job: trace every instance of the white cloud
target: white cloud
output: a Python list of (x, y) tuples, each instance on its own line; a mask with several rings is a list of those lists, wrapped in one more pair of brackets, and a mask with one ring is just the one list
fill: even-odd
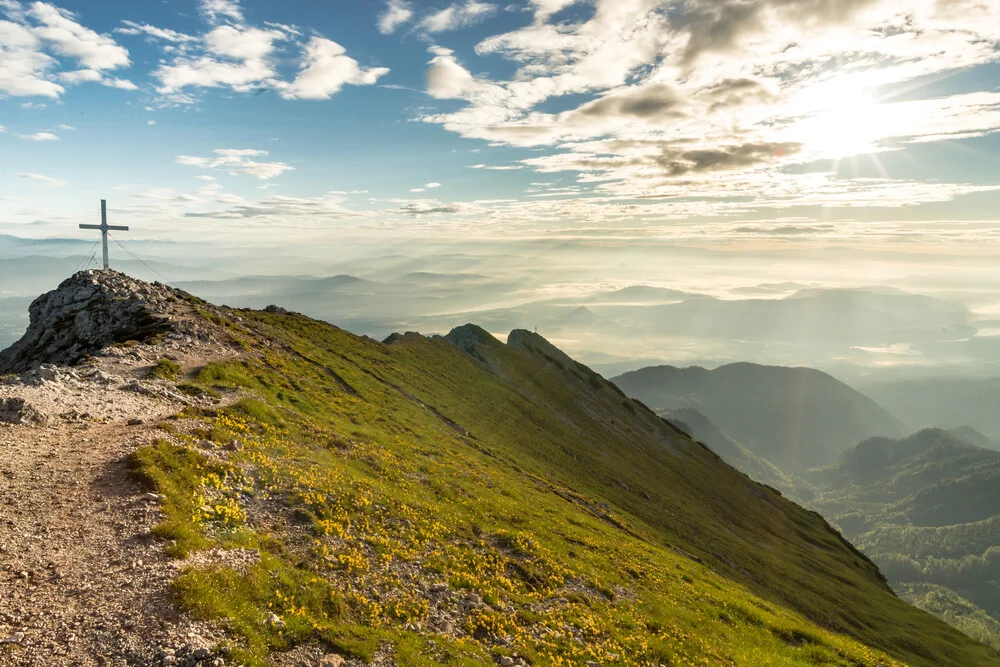
[(269, 153), (265, 151), (250, 149), (214, 149), (215, 157), (178, 156), (176, 162), (183, 165), (199, 167), (205, 169), (223, 169), (234, 175), (248, 175), (261, 180), (266, 180), (277, 176), (295, 168), (283, 162), (258, 162), (252, 158), (259, 157), (266, 157)]
[(306, 46), (300, 72), (293, 82), (281, 86), (281, 96), (286, 99), (328, 99), (341, 90), (344, 85), (372, 85), (382, 76), (390, 71), (386, 68), (362, 68), (356, 60), (346, 55), (345, 49), (340, 45), (330, 40), (314, 36)]
[[(94, 82), (126, 88), (119, 79), (106, 79), (102, 72), (129, 66), (129, 52), (110, 37), (98, 33), (78, 23), (74, 15), (49, 3), (35, 2), (25, 11), (17, 5), (18, 11), (11, 11), (11, 3), (4, 7), (9, 20), (0, 20), (0, 93), (16, 96), (36, 96), (59, 98), (66, 88), (59, 84), (73, 85), (86, 82)], [(76, 61), (76, 69), (62, 69), (68, 64), (66, 60)]]
[(315, 36), (301, 46), (298, 75), (291, 81), (283, 80), (278, 71), (278, 43), (291, 41), (299, 45), (299, 31), (290, 26), (268, 23), (269, 29), (227, 24), (215, 27), (203, 37), (204, 54), (194, 56), (190, 50), (156, 69), (152, 74), (160, 81), (159, 92), (181, 103), (193, 102), (194, 98), (181, 92), (188, 88), (207, 88), (228, 87), (237, 92), (252, 92), (266, 89), (275, 90), (285, 99), (328, 99), (347, 85), (371, 85), (390, 70), (386, 68), (365, 68), (347, 54), (342, 46), (331, 40)]
[(141, 24), (123, 19), (122, 23), (124, 27), (115, 29), (116, 33), (134, 36), (144, 34), (150, 37), (178, 44), (197, 42), (200, 38), (168, 29), (161, 28), (146, 24)]
[(216, 55), (245, 61), (262, 60), (270, 56), (275, 49), (275, 41), (284, 39), (286, 33), (276, 30), (264, 30), (250, 27), (225, 25), (217, 27), (204, 36), (204, 40), (208, 51)]
[(414, 193), (420, 193), (435, 189), (442, 187), (442, 184), (438, 182), (430, 182), (420, 187), (412, 188), (410, 191)]
[(432, 182), (430, 183), (426, 183), (422, 186), (418, 188), (414, 188), (409, 191), (411, 192), (426, 192), (429, 190), (435, 190), (442, 186), (441, 184), (436, 182)]
[(24, 12), (23, 8), (18, 0), (0, 0), (0, 13), (3, 13), (15, 20), (22, 20)]
[(428, 94), (439, 99), (472, 99), (478, 97), (495, 97), (502, 92), (500, 88), (489, 82), (476, 79), (467, 69), (458, 62), (451, 50), (433, 45), (429, 50), (434, 56), (431, 60), (426, 76)]
[(23, 135), (25, 134), (18, 135), (22, 140), (39, 141), (57, 141), (60, 139), (57, 135), (47, 132), (40, 132), (30, 135)]
[(125, 79), (107, 77), (97, 70), (89, 69), (84, 69), (62, 72), (60, 72), (57, 76), (60, 81), (67, 85), (77, 85), (83, 83), (98, 83), (107, 87), (117, 88), (127, 90), (136, 90), (139, 88), (133, 83)]
[(211, 88), (227, 86), (239, 92), (247, 92), (261, 86), (272, 86), (277, 75), (271, 57), (276, 47), (274, 42), (286, 39), (286, 34), (277, 30), (264, 30), (242, 26), (223, 25), (215, 28), (204, 37), (206, 54), (195, 58), (183, 56), (178, 58), (171, 64), (160, 67), (152, 74), (162, 82), (158, 92), (169, 94), (180, 91), (187, 87), (198, 87)]
[(147, 126), (151, 126), (156, 125), (156, 121), (154, 120), (148, 120), (147, 122)]
[(77, 23), (71, 14), (50, 4), (39, 2), (31, 4), (28, 14), (40, 24), (33, 28), (32, 33), (52, 46), (58, 54), (74, 58), (84, 67), (95, 70), (115, 69), (121, 67), (126, 67), (130, 64), (128, 51), (109, 37), (97, 33)]
[(99, 82), (103, 80), (103, 75), (98, 71), (91, 69), (84, 69), (82, 70), (77, 70), (61, 72), (58, 75), (59, 80), (68, 85), (74, 85), (86, 82)]
[[(431, 98), (462, 101), (460, 108), (425, 112), (419, 118), (468, 138), (539, 149), (542, 155), (508, 166), (471, 165), (473, 169), (559, 171), (575, 174), (580, 186), (603, 199), (590, 205), (627, 208), (623, 200), (688, 197), (694, 203), (642, 208), (680, 215), (730, 214), (758, 207), (794, 205), (846, 206), (853, 198), (871, 205), (897, 206), (906, 201), (944, 201), (982, 188), (938, 182), (921, 194), (913, 183), (889, 178), (872, 180), (786, 173), (789, 164), (888, 150), (905, 150), (906, 143), (979, 136), (1000, 130), (1000, 99), (992, 92), (920, 95), (921, 78), (996, 61), (995, 44), (1000, 43), (1000, 10), (982, 2), (906, 0), (740, 0), (589, 0), (595, 9), (578, 19), (550, 19), (575, 0), (530, 0), (535, 20), (525, 27), (481, 40), (475, 54), (506, 58), (513, 72), (499, 79), (480, 72), (443, 46), (431, 46), (426, 89)], [(879, 101), (880, 89), (914, 81), (908, 102)], [(573, 196), (564, 190), (531, 193), (543, 197)], [(584, 97), (566, 108), (571, 95)]]
[(477, 0), (467, 0), (463, 3), (455, 3), (446, 8), (433, 13), (422, 19), (419, 24), (422, 29), (430, 33), (438, 33), (466, 27), (486, 19), (496, 12), (496, 6)]
[(478, 164), (474, 165), (471, 165), (467, 168), (474, 169), (501, 171), (506, 171), (521, 170), (526, 167), (523, 165), (512, 165), (498, 166), (482, 164)]
[(100, 83), (104, 86), (129, 91), (138, 90), (138, 86), (131, 81), (119, 78), (103, 78)]
[(0, 125), (0, 133), (2, 133), (6, 132), (6, 128), (2, 125)]
[(582, 0), (530, 0), (535, 7), (535, 16), (537, 21), (543, 21), (552, 15), (568, 7), (581, 1)]
[(262, 61), (235, 63), (224, 62), (208, 57), (202, 57), (194, 59), (179, 59), (171, 65), (164, 65), (153, 73), (162, 84), (158, 89), (159, 93), (168, 94), (180, 91), (187, 87), (203, 87), (212, 88), (228, 86), (239, 92), (248, 92), (259, 86), (267, 84), (275, 74), (270, 65)]
[(384, 35), (392, 34), (396, 29), (410, 21), (413, 16), (413, 12), (410, 3), (405, 0), (387, 0), (385, 10), (378, 16), (378, 28), (380, 33)]
[(215, 23), (225, 20), (230, 20), (236, 22), (243, 22), (243, 15), (238, 0), (201, 0), (200, 5), (201, 12), (210, 22)]
[(66, 124), (60, 124), (56, 126), (58, 130), (69, 131), (74, 131), (76, 128), (73, 126)]
[(41, 51), (41, 41), (26, 27), (13, 22), (0, 20), (0, 92), (15, 96), (39, 96), (58, 98), (65, 90), (62, 86), (48, 79), (46, 74), (57, 65), (57, 60)]
[(20, 173), (17, 175), (21, 178), (34, 181), (42, 186), (51, 187), (57, 187), (67, 184), (64, 180), (35, 173)]

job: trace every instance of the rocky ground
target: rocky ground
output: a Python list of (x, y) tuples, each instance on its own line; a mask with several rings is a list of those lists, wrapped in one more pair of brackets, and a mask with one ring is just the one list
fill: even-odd
[[(0, 597), (0, 663), (7, 665), (87, 665), (182, 664), (203, 657), (202, 664), (224, 664), (226, 657), (209, 652), (222, 636), (218, 628), (183, 617), (173, 605), (168, 585), (181, 566), (163, 556), (163, 544), (149, 532), (159, 519), (159, 498), (142, 487), (128, 472), (127, 457), (134, 449), (163, 435), (154, 425), (196, 399), (180, 395), (169, 381), (144, 379), (150, 368), (160, 358), (168, 355), (193, 371), (208, 361), (236, 353), (208, 328), (197, 324), (189, 305), (173, 301), (170, 289), (160, 286), (129, 292), (129, 280), (121, 274), (82, 274), (35, 303), (62, 304), (60, 308), (32, 306), (32, 326), (23, 341), (3, 354), (8, 370), (30, 369), (0, 378)], [(73, 339), (79, 328), (57, 331), (68, 309), (90, 313), (109, 303), (122, 325), (116, 329), (112, 319), (74, 318), (90, 328), (83, 345)], [(93, 353), (85, 364), (69, 367), (40, 364), (26, 355), (39, 353), (38, 332), (47, 332), (57, 361)], [(156, 344), (113, 344), (123, 337), (138, 333), (135, 318), (148, 323), (154, 311), (158, 319)]]
[[(198, 317), (184, 295), (162, 285), (139, 283), (115, 272), (82, 272), (31, 305), (31, 325), (24, 339), (0, 354), (0, 601), (0, 665), (225, 665), (226, 652), (213, 649), (223, 643), (223, 629), (187, 617), (174, 606), (169, 584), (183, 566), (211, 564), (220, 555), (200, 552), (187, 561), (173, 561), (163, 554), (163, 543), (150, 532), (160, 518), (159, 499), (129, 474), (127, 458), (136, 448), (165, 435), (155, 424), (192, 403), (219, 403), (219, 399), (186, 397), (173, 381), (146, 378), (156, 361), (169, 356), (191, 376), (210, 361), (240, 353), (209, 323)], [(288, 664), (342, 665), (340, 658), (307, 651)], [(56, 366), (42, 361), (81, 362), (73, 366)]]

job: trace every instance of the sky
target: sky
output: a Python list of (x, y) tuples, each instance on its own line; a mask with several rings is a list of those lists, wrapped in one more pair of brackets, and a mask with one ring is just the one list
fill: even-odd
[[(79, 223), (99, 223), (100, 199), (108, 199), (110, 223), (130, 225), (119, 239), (172, 279), (231, 278), (250, 274), (355, 275), (373, 281), (404, 279), (409, 272), (461, 272), (468, 279), (447, 289), (483, 295), (479, 303), (440, 301), (433, 326), (554, 294), (574, 298), (643, 283), (727, 299), (791, 297), (800, 289), (886, 286), (963, 304), (980, 333), (958, 355), (968, 367), (989, 359), (1000, 332), (1000, 9), (994, 0), (316, 0), (0, 1), (0, 298), (30, 298), (68, 269), (59, 261), (36, 274), (16, 257), (91, 252), (62, 240), (96, 241)], [(903, 339), (858, 347), (888, 363), (917, 355)], [(615, 354), (613, 328), (610, 322), (588, 352)], [(779, 356), (770, 348), (761, 355), (785, 363), (817, 363), (821, 356)], [(372, 331), (421, 323), (418, 319), (382, 319)], [(20, 327), (21, 301), (11, 302), (9, 332)], [(687, 342), (689, 359), (704, 353), (697, 336)], [(666, 343), (654, 337), (642, 354), (651, 357)], [(343, 317), (368, 318), (361, 305)]]
[(342, 234), (490, 237), (541, 235), (737, 239), (977, 244), (996, 241), (1000, 134), (1000, 6), (985, 0), (554, 0), (414, 2), (180, 0), (166, 2), (0, 0), (0, 233), (32, 237), (75, 236), (74, 222), (95, 220), (101, 198), (108, 199), (113, 221), (133, 223), (130, 238), (178, 238), (258, 244), (323, 242)]

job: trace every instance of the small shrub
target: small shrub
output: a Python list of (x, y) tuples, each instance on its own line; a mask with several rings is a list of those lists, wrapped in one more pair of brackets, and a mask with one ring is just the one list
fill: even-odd
[(221, 394), (217, 391), (207, 388), (192, 384), (185, 383), (176, 385), (177, 390), (184, 395), (196, 398), (208, 397), (215, 398), (220, 398)]
[(154, 379), (175, 380), (182, 374), (182, 368), (178, 363), (168, 358), (164, 357), (159, 360), (147, 373), (147, 379)]

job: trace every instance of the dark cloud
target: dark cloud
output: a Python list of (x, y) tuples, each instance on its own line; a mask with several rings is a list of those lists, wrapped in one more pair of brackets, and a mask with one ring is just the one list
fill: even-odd
[(412, 203), (399, 207), (398, 212), (416, 217), (421, 215), (438, 214), (453, 214), (461, 211), (457, 206), (441, 205), (430, 206), (419, 204)]
[(880, 0), (703, 0), (692, 4), (687, 12), (674, 19), (675, 26), (686, 31), (690, 37), (681, 58), (689, 65), (701, 55), (708, 52), (726, 52), (736, 49), (745, 36), (761, 30), (765, 27), (765, 17), (776, 14), (785, 20), (802, 26), (813, 27), (843, 23), (864, 7), (875, 4)]
[(733, 233), (760, 235), (791, 236), (802, 235), (810, 235), (830, 233), (836, 229), (833, 225), (825, 224), (823, 225), (786, 225), (775, 227), (745, 226), (732, 229)]
[(281, 199), (265, 199), (255, 203), (239, 204), (232, 205), (224, 211), (194, 211), (184, 213), (184, 217), (199, 218), (237, 219), (302, 217), (307, 216), (321, 216), (326, 218), (343, 219), (358, 216), (356, 212), (340, 208), (332, 208), (322, 200), (313, 200), (285, 198)]
[(803, 144), (791, 142), (760, 142), (714, 148), (684, 150), (678, 151), (668, 147), (655, 161), (673, 177), (691, 173), (718, 171), (748, 167), (800, 152)]
[(607, 96), (581, 106), (572, 114), (590, 118), (630, 116), (641, 118), (661, 117), (668, 115), (683, 115), (684, 99), (671, 87), (664, 84), (654, 84)]
[(746, 78), (724, 79), (718, 83), (700, 90), (697, 95), (708, 102), (712, 111), (720, 108), (740, 106), (757, 103), (770, 103), (775, 101), (779, 98), (771, 89), (761, 82), (753, 79)]

